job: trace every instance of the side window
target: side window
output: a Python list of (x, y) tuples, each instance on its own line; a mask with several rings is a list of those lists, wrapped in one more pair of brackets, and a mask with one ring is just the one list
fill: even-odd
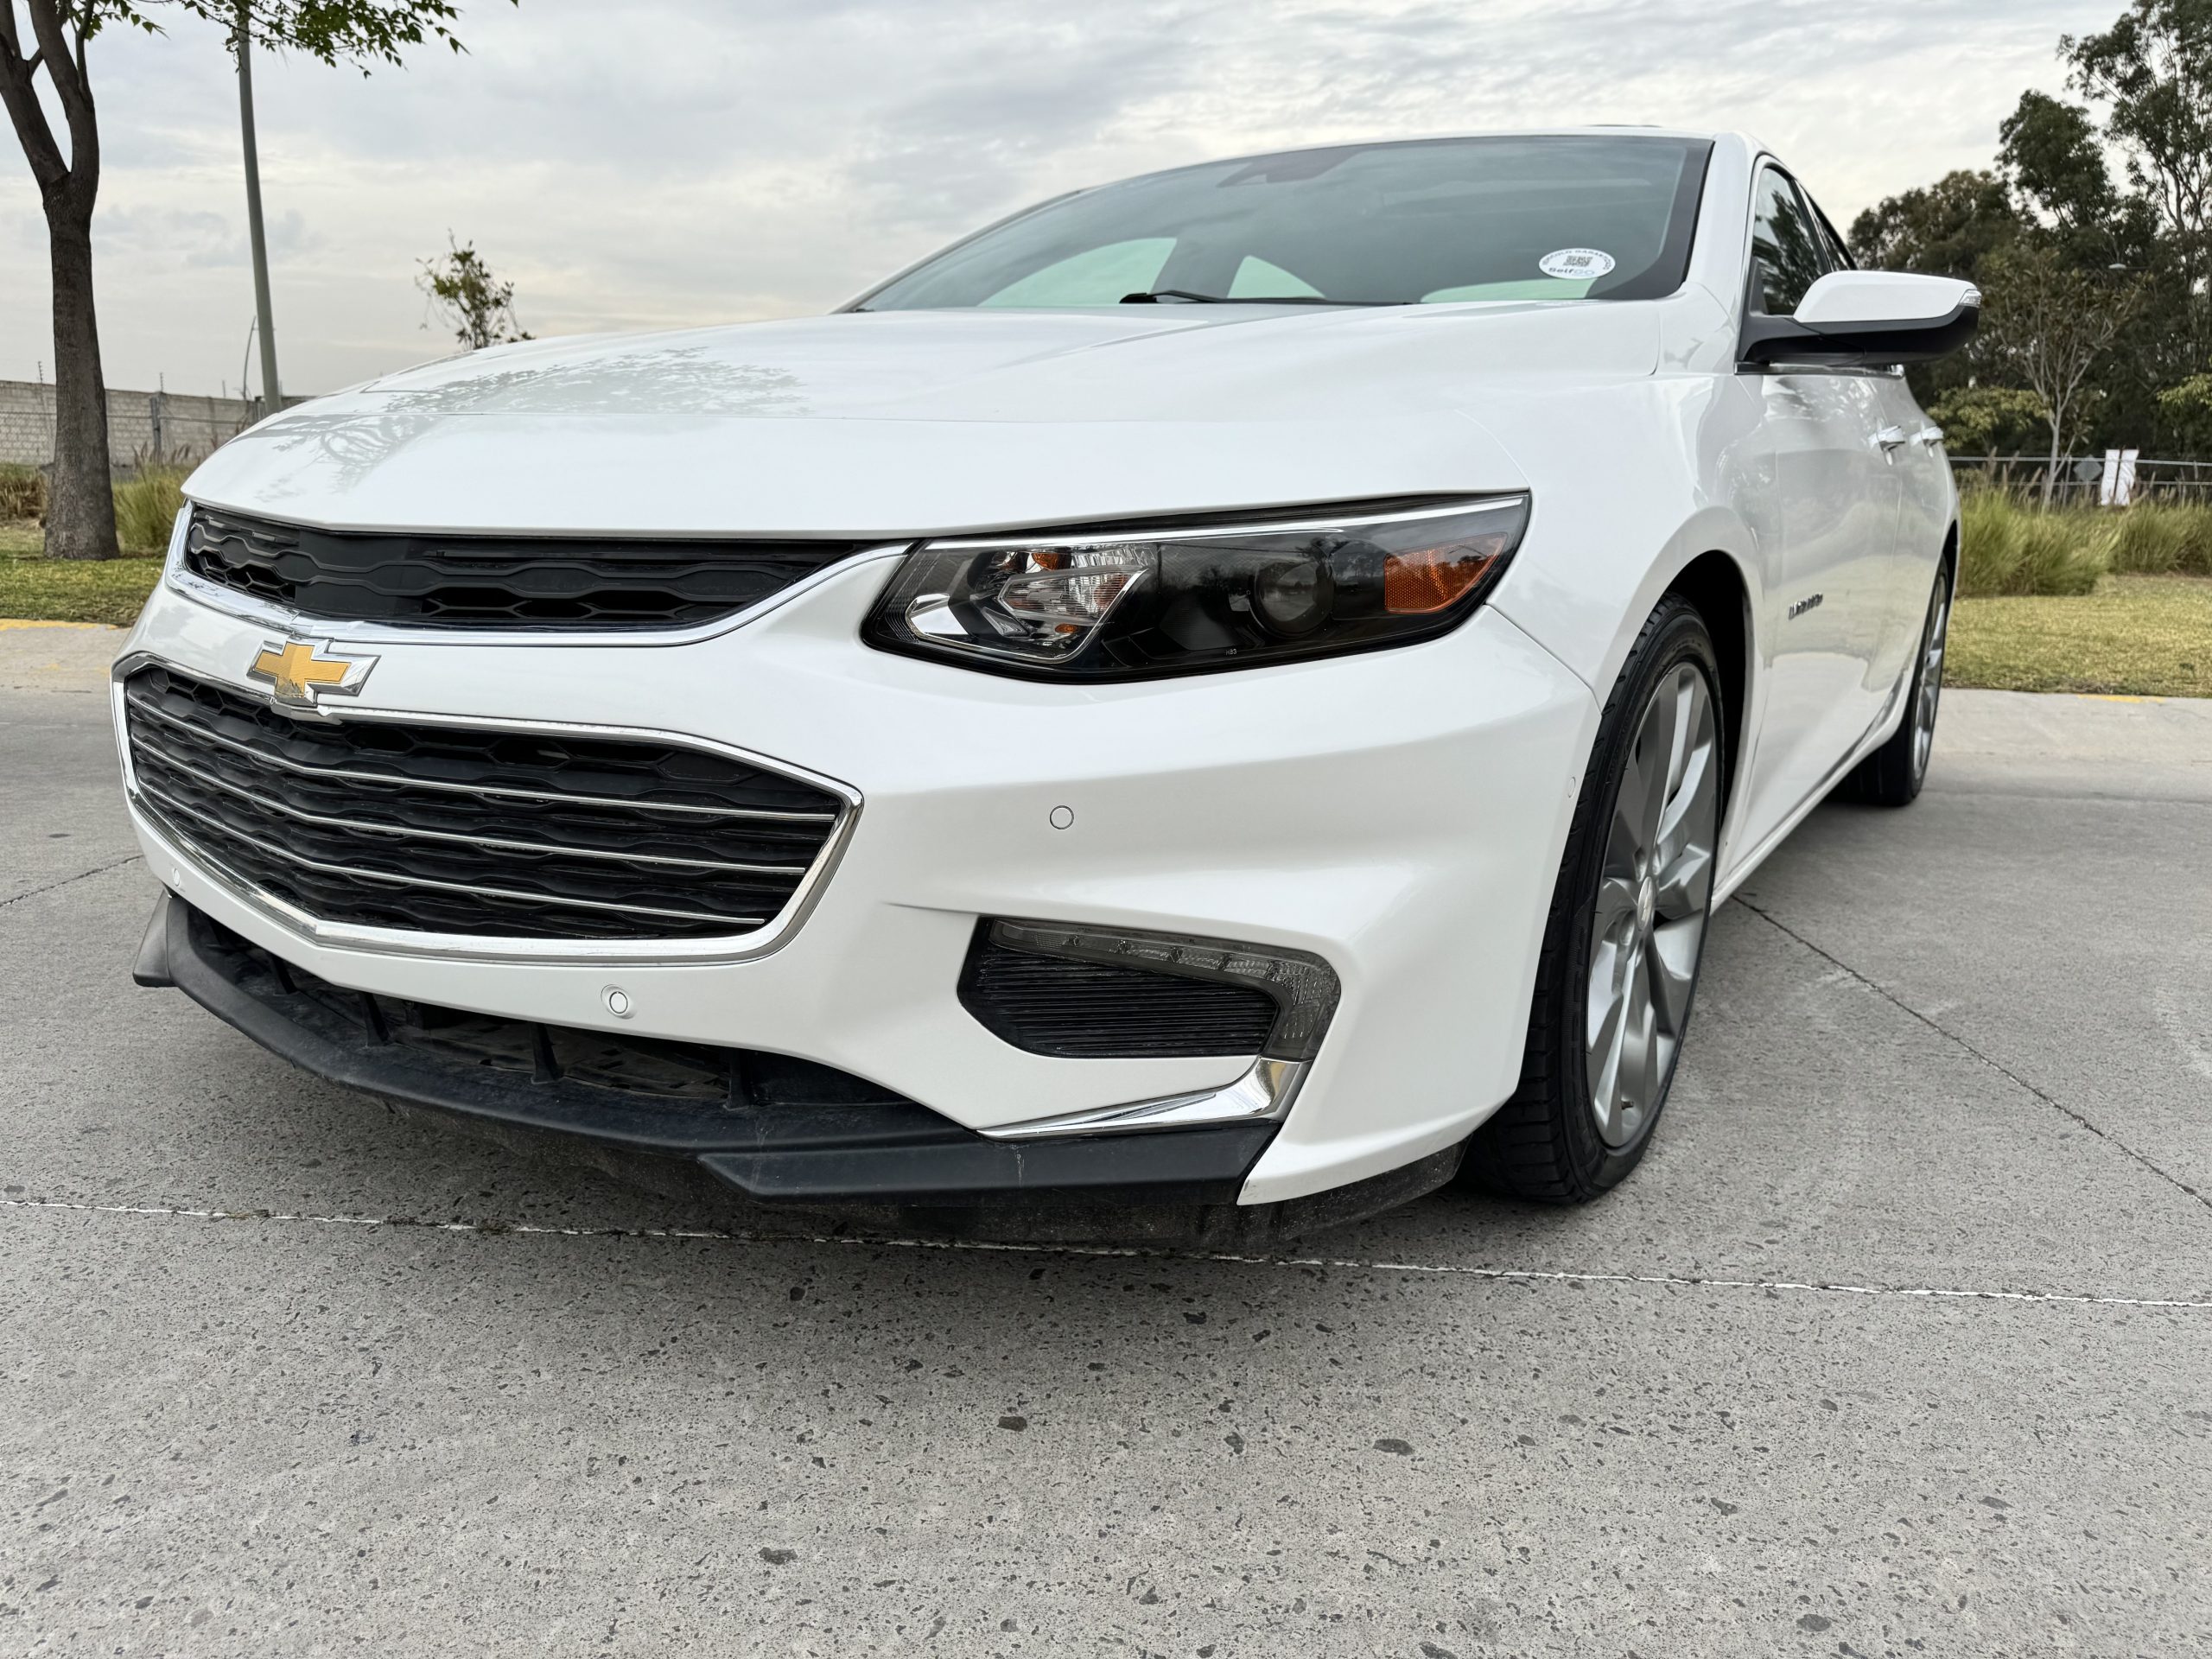
[(1805, 207), (1793, 182), (1776, 168), (1763, 168), (1755, 192), (1750, 305), (1753, 311), (1777, 316), (1792, 315), (1808, 289), (1827, 267), (1823, 246), (1816, 223)]
[(1855, 261), (1826, 214), (1801, 187), (1801, 195), (1810, 211), (1824, 253), (1823, 264), (1826, 271), (1856, 270)]

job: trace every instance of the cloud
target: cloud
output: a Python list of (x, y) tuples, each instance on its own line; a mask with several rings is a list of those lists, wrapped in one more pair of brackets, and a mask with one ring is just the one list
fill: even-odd
[[(1594, 120), (1751, 128), (1783, 150), (1839, 219), (1883, 194), (1990, 158), (1997, 123), (2026, 86), (2056, 86), (2056, 36), (2107, 23), (2120, 0), (1916, 0), (1909, 7), (1851, 9), (1817, 0), (477, 0), (463, 8), (464, 56), (428, 50), (368, 78), (301, 60), (256, 60), (279, 346), (292, 389), (325, 389), (442, 352), (412, 279), (453, 231), (515, 283), (524, 325), (540, 334), (666, 326), (819, 310), (959, 233), (1039, 198), (1134, 172), (1290, 144)], [(252, 298), (245, 271), (235, 82), (217, 29), (180, 16), (161, 38), (109, 30), (93, 44), (105, 167), (95, 238), (110, 384), (212, 389), (232, 378)], [(26, 375), (49, 353), (43, 226), (27, 170), (0, 157), (0, 376)]]

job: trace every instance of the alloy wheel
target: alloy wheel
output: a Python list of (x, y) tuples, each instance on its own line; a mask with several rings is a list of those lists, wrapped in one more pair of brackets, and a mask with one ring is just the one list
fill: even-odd
[(1685, 662), (1671, 668), (1655, 690), (1638, 721), (1616, 797), (1592, 920), (1586, 1037), (1590, 1103), (1600, 1137), (1609, 1147), (1631, 1143), (1656, 1113), (1667, 1085), (1687, 1021), (1708, 914), (1718, 829), (1719, 754), (1714, 704), (1706, 677)]
[(1939, 578), (1929, 607), (1924, 635), (1914, 716), (1913, 764), (1915, 779), (1924, 776), (1930, 760), (1941, 690), (1949, 605), (1948, 585)]

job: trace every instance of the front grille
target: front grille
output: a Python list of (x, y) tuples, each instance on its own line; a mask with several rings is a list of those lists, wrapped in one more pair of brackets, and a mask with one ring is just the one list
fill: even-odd
[(858, 550), (856, 543), (518, 538), (461, 535), (359, 534), (282, 524), (194, 506), (181, 559), (193, 575), (310, 617), (433, 628), (597, 630), (684, 628), (734, 614)]
[(389, 721), (293, 720), (261, 701), (156, 664), (130, 677), (124, 695), (131, 766), (139, 801), (174, 837), (215, 866), (324, 921), (439, 933), (584, 940), (671, 939), (741, 935), (765, 926), (783, 910), (832, 834), (844, 803), (814, 785), (725, 756), (671, 743)]
[(1267, 1042), (1280, 1011), (1274, 998), (1249, 986), (1020, 950), (998, 941), (988, 922), (979, 926), (959, 984), (960, 1001), (983, 1026), (1017, 1048), (1058, 1058), (1166, 1058), (1257, 1054)]

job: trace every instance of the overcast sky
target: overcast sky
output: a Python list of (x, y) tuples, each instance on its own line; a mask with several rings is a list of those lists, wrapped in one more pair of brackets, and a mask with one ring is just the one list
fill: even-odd
[[(302, 60), (257, 59), (256, 84), (282, 372), (288, 391), (324, 391), (451, 349), (425, 322), (416, 264), (458, 235), (516, 283), (521, 322), (537, 334), (656, 327), (816, 312), (964, 230), (1058, 190), (1163, 166), (1289, 144), (1536, 124), (1624, 122), (1750, 129), (1781, 150), (1840, 222), (1878, 197), (1991, 159), (1998, 123), (2028, 85), (2058, 90), (2057, 35), (2108, 25), (2121, 0), (463, 0), (464, 56), (427, 48), (370, 79)], [(160, 39), (112, 31), (96, 41), (92, 62), (106, 152), (95, 253), (105, 365), (111, 385), (196, 391), (238, 386), (251, 310), (234, 79), (217, 30), (181, 18)], [(0, 127), (0, 378), (52, 374), (44, 224), (27, 166)]]

